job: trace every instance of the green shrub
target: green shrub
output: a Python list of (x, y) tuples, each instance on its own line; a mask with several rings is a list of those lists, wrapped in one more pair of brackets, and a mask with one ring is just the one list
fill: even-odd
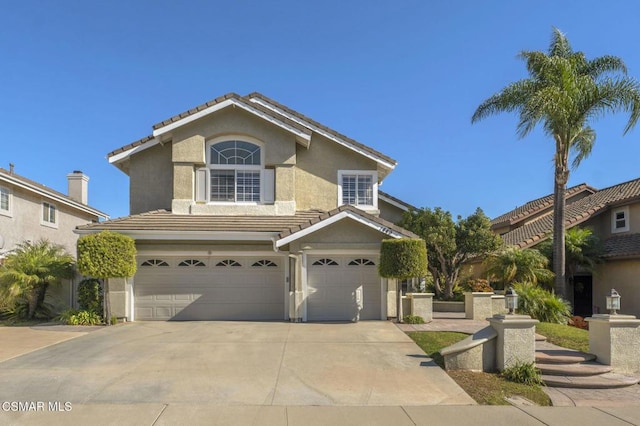
[(530, 284), (517, 283), (513, 286), (518, 295), (518, 312), (529, 316), (542, 322), (566, 324), (571, 315), (571, 307), (569, 303), (560, 297), (540, 287)]
[(96, 313), (91, 311), (83, 310), (79, 310), (69, 309), (64, 311), (59, 315), (58, 319), (68, 325), (94, 325), (102, 323), (102, 318)]
[(116, 316), (111, 316), (110, 323), (112, 325), (116, 325), (118, 322), (118, 320)]
[[(12, 321), (26, 320), (29, 319), (29, 305), (26, 299), (19, 299), (12, 305), (8, 305), (0, 310), (0, 319)], [(56, 308), (50, 303), (44, 302), (36, 307), (34, 315), (32, 319), (39, 320), (48, 321), (56, 316)]]
[(102, 287), (100, 281), (94, 278), (89, 278), (81, 281), (78, 285), (78, 302), (81, 310), (90, 311), (99, 314), (102, 312), (103, 302)]
[(403, 320), (404, 320), (405, 323), (410, 324), (423, 324), (425, 323), (424, 319), (420, 316), (414, 315), (406, 315)]
[(427, 274), (427, 258), (425, 241), (420, 239), (399, 238), (383, 240), (381, 244), (381, 253), (379, 265), (379, 272), (382, 277), (390, 278), (405, 279), (417, 277), (425, 277)]
[(535, 367), (535, 363), (525, 363), (519, 362), (514, 365), (505, 369), (502, 373), (503, 377), (510, 381), (523, 384), (530, 386), (535, 385), (542, 385), (543, 383), (541, 376), (540, 370)]

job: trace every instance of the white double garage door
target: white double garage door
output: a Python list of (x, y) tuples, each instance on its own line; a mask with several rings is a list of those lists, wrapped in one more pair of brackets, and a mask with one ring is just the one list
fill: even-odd
[[(185, 257), (153, 256), (139, 259), (138, 270), (134, 279), (134, 304), (135, 320), (284, 320), (288, 315), (289, 286), (287, 276), (289, 258), (263, 256)], [(307, 321), (326, 321), (382, 318), (381, 303), (382, 297), (381, 280), (377, 273), (377, 256), (309, 256), (307, 260)]]

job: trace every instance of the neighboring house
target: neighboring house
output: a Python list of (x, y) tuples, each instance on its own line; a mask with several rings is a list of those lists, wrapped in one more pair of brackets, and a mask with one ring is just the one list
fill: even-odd
[(418, 236), (393, 224), (411, 206), (378, 190), (381, 183), (397, 164), (393, 159), (256, 92), (245, 97), (230, 93), (154, 125), (152, 134), (107, 154), (111, 163), (130, 177), (130, 216), (77, 228), (80, 235), (109, 229), (134, 237), (138, 252), (137, 272), (132, 279), (111, 281), (111, 304), (115, 315), (133, 320), (291, 320), (295, 321), (381, 319), (395, 315), (394, 288), (378, 275), (379, 248), (382, 239)]
[[(16, 174), (11, 165), (10, 170), (0, 169), (0, 259), (22, 242), (28, 241), (34, 242), (43, 238), (62, 246), (75, 257), (78, 235), (74, 233), (75, 227), (108, 218), (106, 214), (87, 205), (89, 178), (78, 170), (68, 174), (68, 196), (43, 185)], [(51, 291), (52, 295), (56, 295), (61, 303), (72, 307), (74, 303), (73, 283), (67, 283), (60, 289)]]
[[(576, 277), (574, 287), (569, 289), (569, 297), (577, 315), (590, 315), (594, 313), (606, 313), (605, 296), (614, 287), (622, 296), (622, 312), (640, 316), (640, 215), (640, 178), (599, 190), (584, 184), (567, 189), (565, 227), (570, 228), (574, 226), (589, 227), (603, 241), (605, 250), (604, 263), (598, 266), (592, 274), (585, 273)], [(541, 241), (552, 236), (553, 216), (553, 195), (549, 195), (530, 202), (493, 220), (492, 229), (502, 237), (506, 244), (523, 248), (533, 247)]]

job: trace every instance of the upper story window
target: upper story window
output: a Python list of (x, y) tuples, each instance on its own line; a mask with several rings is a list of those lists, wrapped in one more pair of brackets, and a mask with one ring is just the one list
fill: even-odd
[(198, 171), (196, 194), (196, 201), (231, 203), (256, 203), (273, 202), (273, 169), (264, 169), (264, 152), (261, 144), (257, 141), (224, 138), (224, 140), (218, 139), (209, 142), (207, 159), (208, 163), (207, 168)]
[(50, 226), (54, 226), (57, 225), (57, 211), (56, 206), (52, 204), (47, 202), (42, 202), (42, 224)]
[(12, 195), (9, 189), (4, 187), (0, 187), (0, 214), (6, 215), (10, 216), (12, 212)]
[(612, 215), (612, 233), (624, 232), (629, 231), (629, 210), (628, 205), (624, 207), (613, 210)]
[(373, 171), (360, 171), (340, 170), (338, 173), (338, 198), (339, 196), (338, 204), (343, 205), (348, 204), (356, 206), (363, 209), (378, 209), (377, 178), (377, 172)]

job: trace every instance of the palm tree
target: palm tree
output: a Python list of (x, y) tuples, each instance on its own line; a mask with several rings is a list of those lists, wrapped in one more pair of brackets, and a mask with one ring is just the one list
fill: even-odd
[[(565, 269), (567, 282), (572, 283), (575, 275), (581, 270), (588, 272), (592, 272), (597, 264), (601, 263), (604, 250), (602, 243), (590, 228), (584, 228), (576, 226), (567, 230), (565, 236), (565, 248), (566, 262)], [(553, 240), (545, 240), (536, 247), (548, 258), (553, 259)]]
[(595, 142), (596, 133), (589, 125), (590, 121), (607, 113), (625, 111), (631, 113), (624, 131), (625, 135), (636, 124), (640, 115), (640, 86), (636, 80), (627, 76), (625, 63), (616, 56), (603, 56), (588, 61), (582, 52), (574, 52), (566, 36), (554, 27), (548, 53), (537, 51), (522, 51), (519, 56), (526, 62), (529, 77), (510, 84), (483, 102), (472, 115), (472, 123), (501, 112), (519, 112), (517, 129), (520, 137), (527, 136), (539, 123), (555, 143), (554, 161), (555, 167), (553, 226), (554, 243), (553, 270), (555, 274), (555, 292), (566, 298), (565, 269), (565, 219), (565, 194), (569, 173), (569, 156), (573, 156), (573, 168), (577, 167), (590, 153)]
[(60, 283), (60, 279), (69, 279), (74, 276), (73, 257), (64, 251), (62, 247), (51, 243), (46, 240), (40, 240), (35, 243), (25, 242), (21, 244), (6, 257), (0, 267), (0, 288), (5, 299), (10, 302), (14, 302), (23, 299), (27, 302), (28, 308), (27, 319), (33, 319), (37, 309), (43, 305), (47, 289), (50, 285)]
[(550, 282), (553, 277), (553, 273), (548, 268), (549, 260), (541, 253), (537, 250), (533, 249), (521, 249), (514, 247), (507, 247), (489, 255), (484, 262), (486, 268), (485, 272), (492, 279), (502, 282), (506, 287), (516, 282), (536, 284)]

